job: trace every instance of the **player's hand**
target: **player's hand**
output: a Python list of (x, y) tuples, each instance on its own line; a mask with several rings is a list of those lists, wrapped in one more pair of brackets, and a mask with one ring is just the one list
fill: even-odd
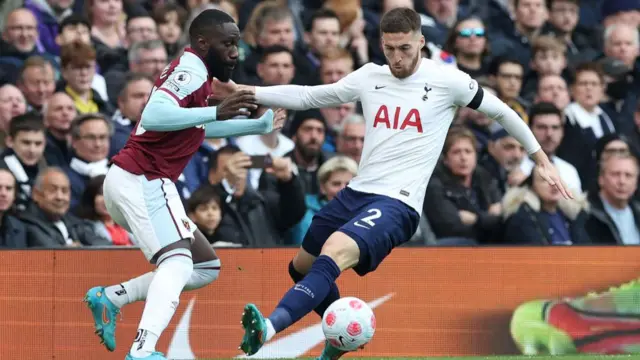
[(565, 199), (574, 199), (573, 195), (566, 185), (562, 180), (559, 175), (556, 168), (550, 161), (546, 155), (542, 150), (540, 150), (532, 155), (536, 163), (534, 171), (536, 171), (538, 175), (550, 185), (558, 190), (562, 194)]
[(469, 226), (474, 225), (477, 221), (477, 215), (474, 213), (469, 211), (463, 210), (459, 210), (458, 212), (460, 219), (462, 223)]
[(281, 108), (279, 108), (274, 111), (273, 128), (274, 131), (282, 128), (286, 122), (287, 114), (286, 110)]
[(248, 169), (251, 165), (251, 161), (250, 157), (246, 154), (242, 152), (236, 152), (228, 158), (225, 167), (225, 171), (227, 179), (230, 183), (237, 187), (240, 184), (246, 182), (247, 177), (248, 173)]
[(279, 180), (284, 182), (288, 182), (293, 176), (293, 164), (291, 158), (287, 157), (283, 158), (279, 157), (273, 157), (272, 162), (272, 166), (264, 170), (268, 173), (272, 174)]
[(238, 91), (225, 98), (217, 107), (216, 114), (218, 120), (227, 120), (239, 116), (244, 116), (248, 117), (251, 113), (251, 111), (256, 109), (257, 107), (255, 96), (251, 91)]
[(228, 82), (223, 82), (213, 77), (211, 85), (212, 89), (212, 94), (210, 97), (213, 99), (220, 101), (224, 99), (238, 90), (238, 85), (230, 79)]

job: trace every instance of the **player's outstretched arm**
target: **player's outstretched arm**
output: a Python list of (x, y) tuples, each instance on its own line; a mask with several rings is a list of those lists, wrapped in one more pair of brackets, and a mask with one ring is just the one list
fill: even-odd
[(252, 93), (244, 91), (234, 93), (216, 107), (188, 108), (181, 107), (180, 99), (170, 93), (162, 87), (153, 92), (148, 102), (143, 111), (141, 118), (141, 124), (146, 130), (157, 131), (176, 131), (210, 123), (220, 120), (227, 120), (237, 116), (247, 116), (251, 113), (249, 109), (256, 109), (255, 97)]
[(223, 83), (216, 79), (213, 80), (212, 87), (214, 95), (217, 99), (222, 99), (236, 91), (247, 90), (255, 94), (257, 102), (262, 105), (273, 107), (278, 107), (293, 110), (304, 110), (313, 108), (334, 107), (346, 103), (353, 102), (359, 100), (362, 83), (366, 78), (372, 67), (377, 65), (367, 64), (335, 83), (326, 85), (311, 86), (285, 85), (261, 87), (242, 85), (237, 85), (233, 82)]
[(556, 169), (542, 149), (531, 130), (513, 109), (489, 92), (484, 92), (482, 88), (478, 87), (477, 93), (469, 104), (470, 107), (475, 108), (480, 111), (499, 122), (505, 130), (520, 142), (536, 163), (536, 170), (541, 176), (546, 181), (552, 186), (555, 186), (565, 198), (573, 198), (573, 196), (559, 176)]
[(212, 122), (205, 125), (205, 137), (210, 138), (222, 138), (258, 134), (267, 134), (271, 132), (282, 128), (286, 119), (286, 113), (281, 109), (274, 111), (268, 108), (258, 119), (244, 119), (220, 122)]

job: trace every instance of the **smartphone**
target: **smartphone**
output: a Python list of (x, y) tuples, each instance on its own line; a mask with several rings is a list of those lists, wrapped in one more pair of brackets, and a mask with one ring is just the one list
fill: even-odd
[(254, 156), (250, 156), (251, 161), (251, 165), (250, 168), (259, 169), (263, 169), (268, 168), (272, 166), (272, 159), (270, 155), (252, 155)]

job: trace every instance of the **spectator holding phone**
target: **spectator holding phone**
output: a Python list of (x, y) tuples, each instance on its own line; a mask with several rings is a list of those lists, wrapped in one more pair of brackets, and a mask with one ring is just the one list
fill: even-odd
[[(293, 141), (289, 138), (281, 133), (280, 128), (267, 134), (262, 134), (248, 135), (237, 138), (237, 144), (241, 151), (251, 156), (261, 156), (269, 155), (281, 157), (293, 150), (295, 146)], [(260, 178), (264, 169), (260, 167), (254, 167), (249, 172), (249, 180), (250, 184), (254, 189), (258, 188)], [(256, 111), (256, 116), (261, 116), (268, 108), (263, 106), (259, 106)], [(279, 115), (286, 119), (286, 112), (283, 112)], [(262, 158), (258, 157), (256, 159)]]
[[(303, 187), (297, 175), (297, 170), (290, 158), (270, 157), (262, 156), (253, 158), (242, 152), (237, 146), (227, 145), (213, 154), (210, 160), (209, 182), (218, 192), (221, 198), (222, 218), (217, 232), (222, 240), (244, 246), (261, 247), (283, 245), (285, 232), (302, 219), (306, 210)], [(260, 181), (266, 190), (257, 191), (247, 184), (247, 177), (251, 167), (260, 167), (265, 169)]]

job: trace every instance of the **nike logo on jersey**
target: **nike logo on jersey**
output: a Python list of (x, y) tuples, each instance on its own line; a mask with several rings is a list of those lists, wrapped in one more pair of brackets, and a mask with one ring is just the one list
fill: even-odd
[(376, 85), (375, 88), (376, 90), (381, 89), (386, 87), (387, 86), (382, 86)]

